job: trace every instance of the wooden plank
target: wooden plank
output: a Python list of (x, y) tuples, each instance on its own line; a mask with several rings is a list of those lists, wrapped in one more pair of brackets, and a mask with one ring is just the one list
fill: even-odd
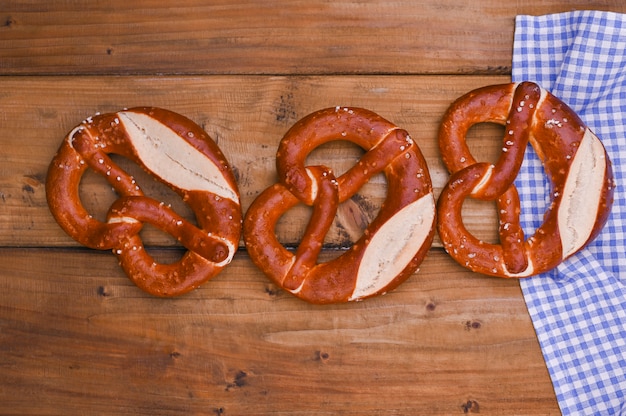
[[(626, 12), (626, 3), (616, 0), (532, 0), (521, 2), (439, 0), (431, 2), (277, 1), (183, 0), (170, 4), (153, 0), (88, 2), (30, 0), (0, 5), (0, 269), (0, 412), (28, 415), (89, 413), (122, 415), (257, 414), (324, 415), (415, 414), (444, 415), (465, 413), (539, 415), (560, 413), (518, 282), (478, 275), (461, 268), (435, 243), (418, 272), (390, 294), (357, 303), (313, 307), (276, 287), (254, 267), (243, 247), (223, 273), (197, 290), (176, 299), (158, 299), (145, 294), (128, 280), (110, 253), (81, 248), (56, 225), (46, 206), (44, 185), (48, 163), (67, 132), (89, 115), (140, 105), (162, 106), (188, 116), (210, 132), (232, 163), (241, 189), (244, 212), (261, 190), (275, 182), (275, 150), (283, 134), (298, 119), (315, 110), (339, 105), (367, 107), (408, 130), (426, 155), (437, 197), (448, 176), (439, 158), (435, 137), (441, 116), (453, 99), (478, 86), (509, 81), (515, 16), (587, 9)], [(329, 259), (358, 236), (367, 220), (374, 216), (385, 195), (385, 179), (379, 175), (339, 212), (322, 256)], [(467, 226), (486, 241), (495, 239), (495, 213), (492, 204), (469, 202), (463, 207)], [(86, 174), (82, 184), (82, 199), (95, 216), (102, 217), (116, 196), (100, 178)], [(339, 173), (352, 165), (362, 152), (344, 143), (323, 146), (312, 155), (309, 162), (329, 164)], [(495, 161), (501, 128), (483, 124), (471, 131), (469, 143), (476, 154)], [(297, 245), (309, 215), (307, 209), (299, 206), (280, 222), (277, 232), (282, 244)], [(182, 251), (172, 239), (148, 227), (143, 236), (152, 255), (165, 262), (178, 258)], [(138, 178), (149, 195), (168, 202), (189, 218), (193, 215), (169, 191), (120, 159)]]
[[(276, 181), (275, 156), (278, 144), (284, 134), (297, 120), (313, 111), (338, 105), (364, 107), (376, 112), (407, 130), (419, 145), (427, 160), (437, 195), (449, 177), (440, 159), (436, 138), (439, 121), (445, 110), (455, 98), (476, 87), (509, 81), (509, 77), (383, 76), (345, 77), (341, 76), (279, 77), (269, 76), (83, 77), (0, 77), (2, 123), (0, 129), (3, 144), (0, 148), (3, 165), (0, 180), (0, 246), (62, 246), (75, 244), (55, 223), (46, 205), (44, 184), (49, 163), (65, 135), (85, 118), (99, 112), (104, 113), (141, 105), (161, 106), (186, 115), (204, 128), (220, 145), (237, 174), (244, 212), (258, 194)], [(359, 193), (358, 197), (343, 205), (327, 242), (328, 246), (344, 247), (354, 241), (367, 223), (356, 219), (373, 219), (386, 194), (386, 182), (381, 174)], [(314, 151), (310, 164), (323, 163), (341, 172), (352, 166), (362, 152), (354, 146), (339, 142)], [(95, 175), (86, 175), (82, 187), (83, 203), (97, 216), (103, 217), (115, 197), (103, 180)], [(466, 211), (467, 227), (486, 240), (495, 238), (495, 214), (487, 204), (468, 204)], [(293, 209), (279, 225), (278, 236), (287, 245), (295, 245), (299, 240), (309, 216), (307, 209)], [(484, 155), (499, 149), (501, 130), (486, 126), (473, 130), (469, 141), (478, 154)], [(184, 205), (168, 189), (135, 171), (147, 194), (170, 203), (189, 217)], [(172, 240), (158, 231), (147, 229), (146, 242), (152, 245), (172, 245)], [(342, 215), (351, 209), (358, 215)]]
[[(117, 267), (115, 259), (108, 254), (81, 250), (4, 249), (0, 250), (0, 404), (21, 415), (90, 413), (123, 415), (256, 414), (324, 415), (403, 414), (461, 414), (465, 413), (542, 415), (558, 413), (555, 397), (517, 282), (477, 276), (460, 268), (440, 250), (432, 250), (421, 270), (392, 293), (359, 303), (333, 306), (311, 306), (278, 289), (252, 267), (245, 255), (238, 255), (228, 269), (198, 290), (179, 298), (166, 300), (149, 297), (131, 284)], [(180, 254), (171, 250), (160, 253), (171, 258)]]
[(210, 2), (186, 0), (172, 4), (155, 0), (132, 2), (118, 0), (106, 2), (82, 2), (78, 8), (75, 2), (65, 0), (52, 2), (5, 2), (0, 11), (0, 71), (5, 74), (154, 74), (158, 73), (193, 74), (353, 74), (399, 73), (410, 74), (445, 74), (510, 73), (515, 16), (519, 14), (543, 14), (579, 9), (594, 9), (626, 12), (626, 4), (619, 0), (571, 0), (567, 2), (536, 0), (520, 2), (439, 0), (435, 2), (393, 1), (320, 1), (259, 2), (254, 0), (235, 1), (215, 0)]

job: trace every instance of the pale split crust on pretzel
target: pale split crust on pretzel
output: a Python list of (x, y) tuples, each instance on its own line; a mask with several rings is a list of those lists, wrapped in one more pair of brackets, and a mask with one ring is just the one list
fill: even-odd
[[(241, 231), (242, 215), (236, 181), (227, 160), (213, 140), (194, 122), (179, 114), (159, 108), (141, 107), (92, 117), (85, 120), (67, 135), (49, 167), (46, 184), (48, 205), (57, 222), (73, 239), (90, 248), (113, 251), (117, 256), (123, 269), (132, 281), (143, 290), (155, 296), (174, 296), (188, 292), (217, 274), (231, 261), (238, 247)], [(164, 203), (145, 196), (133, 177), (124, 171), (110, 158), (108, 154), (118, 154), (136, 163), (158, 180), (173, 189), (194, 212), (197, 226), (176, 213)], [(103, 176), (120, 197), (110, 206), (105, 223), (96, 219), (84, 208), (80, 199), (79, 190), (81, 179), (88, 168)], [(179, 261), (169, 264), (159, 264), (146, 252), (139, 233), (145, 221), (178, 239), (187, 251)]]
[[(265, 274), (281, 287), (300, 298), (311, 303), (333, 303), (362, 300), (392, 290), (414, 273), (425, 256), (434, 238), (436, 215), (432, 185), (426, 163), (417, 145), (406, 132), (371, 111), (358, 108), (335, 107), (315, 112), (296, 123), (284, 136), (277, 151), (277, 167), (279, 182), (261, 193), (248, 209), (244, 223), (244, 240), (251, 259)], [(387, 176), (388, 194), (377, 216), (364, 232), (363, 236), (338, 258), (324, 263), (317, 262), (325, 236), (333, 221), (338, 204), (350, 198), (374, 175), (382, 172)], [(332, 140), (345, 140), (355, 143), (366, 151), (357, 164), (337, 178), (329, 168), (322, 166), (305, 166), (307, 155), (317, 147)], [(313, 207), (312, 215), (301, 241), (295, 253), (281, 245), (275, 234), (276, 224), (285, 212), (300, 203)]]
[[(615, 185), (610, 160), (600, 140), (585, 126), (576, 113), (560, 100), (534, 83), (526, 82), (490, 86), (474, 90), (455, 101), (444, 115), (439, 134), (439, 141), (442, 158), (452, 176), (438, 199), (438, 230), (445, 249), (461, 265), (480, 273), (503, 277), (527, 277), (551, 270), (564, 260), (580, 250), (598, 235), (608, 218), (612, 204)], [(527, 143), (531, 143), (542, 162), (551, 186), (550, 202), (542, 224), (531, 237), (526, 239), (519, 223), (520, 207), (519, 197), (513, 184), (522, 163)], [(464, 226), (461, 214), (462, 202), (468, 197), (496, 201), (499, 214), (500, 244), (489, 244), (474, 237)], [(472, 125), (484, 122), (498, 123), (505, 127), (502, 150), (499, 160), (493, 165), (476, 161), (469, 151), (464, 137)]]

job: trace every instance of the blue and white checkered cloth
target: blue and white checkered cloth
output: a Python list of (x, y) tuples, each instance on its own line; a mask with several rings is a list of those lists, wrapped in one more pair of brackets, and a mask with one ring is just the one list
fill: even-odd
[[(601, 235), (587, 248), (565, 262), (552, 272), (521, 281), (522, 289), (554, 387), (559, 406), (564, 415), (626, 415), (626, 199), (624, 178), (626, 174), (626, 14), (592, 11), (575, 11), (542, 16), (517, 16), (516, 21), (512, 77), (514, 82), (527, 80), (536, 82), (570, 105), (603, 142), (612, 161), (617, 185), (612, 213)], [(522, 224), (527, 235), (532, 235), (543, 219), (548, 200), (546, 180), (543, 169), (535, 153), (529, 150), (517, 183), (522, 203)]]

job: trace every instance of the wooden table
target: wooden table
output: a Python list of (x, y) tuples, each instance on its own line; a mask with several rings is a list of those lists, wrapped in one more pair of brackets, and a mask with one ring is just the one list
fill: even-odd
[[(442, 113), (455, 98), (476, 87), (510, 81), (514, 18), (517, 14), (543, 14), (586, 8), (626, 12), (623, 1), (447, 1), (239, 1), (128, 2), (0, 2), (0, 414), (225, 415), (426, 415), (470, 413), (532, 415), (560, 413), (552, 386), (518, 282), (474, 274), (456, 265), (436, 240), (420, 270), (392, 293), (358, 303), (312, 306), (279, 289), (254, 267), (242, 245), (231, 264), (219, 275), (192, 293), (173, 299), (156, 298), (142, 292), (127, 279), (111, 253), (83, 248), (59, 229), (47, 207), (44, 187), (48, 165), (65, 134), (87, 116), (139, 105), (161, 106), (185, 115), (201, 125), (218, 143), (236, 171), (244, 211), (260, 191), (275, 182), (275, 151), (282, 136), (292, 124), (312, 111), (336, 105), (367, 107), (409, 131), (427, 158), (437, 196), (448, 177), (437, 152), (436, 133)], [(377, 177), (344, 209), (353, 213), (337, 219), (324, 253), (332, 256), (361, 232), (365, 220), (373, 218), (385, 194), (385, 178)], [(116, 197), (97, 175), (84, 177), (81, 196), (94, 215), (102, 215)], [(494, 239), (494, 208), (489, 204), (468, 203), (464, 210), (468, 227), (485, 239)], [(183, 250), (169, 237), (149, 227), (142, 234), (150, 252), (163, 262), (178, 258)], [(352, 146), (340, 144), (319, 149), (314, 156), (338, 170), (348, 168), (359, 154)], [(474, 151), (494, 158), (500, 130), (489, 125), (471, 130)], [(295, 211), (276, 230), (284, 245), (296, 246), (307, 218), (304, 211)], [(162, 185), (147, 183), (148, 193), (182, 207)]]

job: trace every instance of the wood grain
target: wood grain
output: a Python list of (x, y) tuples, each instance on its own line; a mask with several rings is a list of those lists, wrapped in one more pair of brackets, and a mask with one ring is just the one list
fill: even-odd
[(6, 74), (107, 74), (111, 73), (262, 74), (479, 74), (510, 73), (514, 23), (514, 16), (520, 14), (544, 14), (577, 9), (626, 10), (626, 5), (619, 0), (592, 0), (503, 2), (499, 0), (481, 1), (479, 5), (473, 0), (404, 1), (292, 1), (272, 2), (215, 0), (208, 2), (197, 0), (178, 1), (173, 4), (150, 0), (135, 2), (116, 0), (103, 3), (94, 1), (81, 3), (80, 7), (70, 1), (43, 2), (39, 1), (13, 2), (0, 9), (0, 66)]
[[(4, 121), (0, 126), (0, 134), (5, 144), (0, 152), (5, 154), (4, 175), (0, 180), (3, 208), (0, 212), (0, 245), (37, 246), (65, 246), (75, 244), (55, 223), (46, 204), (44, 186), (48, 165), (66, 134), (86, 117), (142, 105), (160, 106), (184, 114), (203, 127), (220, 146), (237, 174), (244, 212), (258, 194), (276, 181), (275, 156), (279, 141), (293, 123), (313, 111), (338, 105), (364, 107), (376, 112), (408, 131), (420, 147), (426, 158), (437, 196), (449, 176), (440, 159), (436, 139), (439, 120), (452, 100), (469, 90), (480, 86), (510, 81), (506, 76), (455, 77), (445, 76), (364, 76), (354, 77), (332, 76), (283, 77), (271, 76), (169, 76), (89, 77), (56, 77), (53, 83), (46, 77), (0, 77), (0, 90), (4, 91), (3, 104)], [(386, 183), (383, 175), (379, 175), (353, 199), (341, 207), (340, 214), (327, 241), (328, 246), (344, 247), (350, 244), (366, 225), (360, 219), (372, 220), (386, 195)], [(330, 165), (337, 172), (343, 172), (353, 165), (362, 152), (347, 142), (336, 142), (318, 149), (311, 155), (309, 163)], [(87, 174), (81, 189), (85, 206), (102, 219), (115, 196), (103, 179)], [(309, 213), (302, 207), (291, 211), (279, 225), (278, 236), (285, 245), (295, 245), (299, 240)], [(498, 128), (483, 127), (472, 131), (469, 141), (482, 158), (500, 148), (501, 132)], [(172, 204), (181, 212), (191, 215), (177, 197), (167, 188), (128, 164), (128, 169), (136, 175), (148, 194)], [(479, 236), (493, 236), (496, 225), (490, 218), (469, 209), (467, 215), (467, 226)], [(153, 245), (172, 245), (169, 237), (151, 229), (146, 232), (146, 243)]]
[(100, 414), (296, 414), (344, 415), (379, 414), (463, 414), (467, 409), (489, 414), (531, 414), (544, 412), (554, 405), (553, 393), (517, 282), (470, 276), (442, 252), (434, 249), (420, 272), (391, 294), (356, 304), (322, 307), (309, 305), (276, 288), (250, 266), (248, 258), (239, 255), (225, 272), (197, 291), (176, 300), (156, 299), (142, 293), (120, 272), (112, 256), (76, 250), (6, 250), (0, 250), (2, 292), (13, 296), (3, 298), (0, 343), (3, 347), (0, 370), (0, 403), (33, 414), (95, 413)]
[[(433, 247), (418, 273), (389, 295), (356, 304), (314, 308), (279, 289), (256, 269), (242, 248), (226, 271), (187, 296), (171, 300), (155, 299), (140, 291), (126, 278), (110, 253), (81, 249), (54, 222), (45, 203), (44, 183), (48, 164), (64, 135), (85, 116), (148, 103), (181, 112), (203, 126), (217, 141), (236, 170), (245, 209), (260, 191), (275, 181), (274, 155), (281, 136), (296, 120), (314, 110), (339, 104), (372, 108), (409, 131), (427, 156), (437, 193), (448, 177), (439, 161), (435, 137), (440, 116), (452, 100), (469, 89), (495, 82), (506, 82), (507, 77), (391, 76), (161, 76), (95, 77), (0, 77), (3, 121), (0, 126), (2, 160), (0, 220), (0, 286), (0, 403), (23, 414), (248, 414), (458, 414), (478, 411), (489, 414), (546, 414), (557, 409), (549, 378), (517, 282), (481, 277), (459, 267), (442, 251)], [(327, 243), (326, 259), (337, 254), (332, 248), (353, 242), (363, 225), (358, 219), (373, 217), (385, 191), (384, 179), (378, 179), (343, 209), (351, 215), (340, 215)], [(83, 202), (102, 216), (115, 197), (99, 177), (87, 175), (81, 185)], [(144, 235), (150, 253), (164, 263), (178, 258), (181, 252), (168, 236), (149, 228)], [(339, 169), (353, 164), (360, 151), (341, 144), (320, 150), (310, 158)], [(278, 235), (285, 245), (296, 245), (309, 213), (304, 208), (289, 214), (279, 226)], [(486, 207), (473, 205), (466, 212), (476, 232), (488, 232), (491, 226)], [(486, 127), (473, 132), (472, 143), (482, 155), (501, 131)], [(147, 185), (148, 193), (164, 199), (173, 198), (164, 186)], [(184, 212), (184, 205), (171, 199), (174, 207)], [(151, 180), (137, 172), (136, 176), (146, 183)]]
[[(337, 105), (367, 107), (407, 130), (425, 153), (437, 196), (448, 177), (439, 157), (436, 136), (441, 115), (454, 99), (475, 87), (509, 81), (516, 15), (591, 9), (626, 12), (626, 5), (618, 0), (502, 2), (498, 1), (289, 1), (275, 2), (210, 0), (77, 2), (30, 0), (0, 3), (0, 414), (39, 415), (73, 414), (124, 415), (444, 415), (469, 414), (559, 415), (559, 408), (518, 281), (484, 277), (461, 268), (435, 243), (419, 270), (395, 291), (360, 303), (312, 307), (273, 285), (250, 261), (243, 245), (225, 271), (192, 293), (173, 299), (158, 299), (145, 294), (126, 278), (111, 253), (81, 248), (56, 225), (46, 205), (44, 186), (48, 164), (66, 133), (88, 116), (135, 106), (160, 106), (186, 115), (206, 130), (224, 151), (237, 175), (244, 211), (263, 189), (275, 182), (275, 147), (292, 124), (312, 111)], [(323, 259), (331, 259), (358, 237), (386, 195), (385, 179), (381, 174), (341, 207), (323, 250)], [(116, 196), (96, 174), (86, 174), (81, 184), (81, 199), (96, 217), (103, 217)], [(469, 202), (463, 207), (467, 227), (484, 240), (495, 240), (495, 213), (492, 204)], [(327, 164), (340, 172), (351, 166), (362, 151), (342, 142), (321, 146), (308, 161)], [(485, 160), (496, 160), (501, 127), (481, 124), (470, 131), (470, 147)], [(180, 258), (183, 250), (169, 237), (147, 226), (142, 235), (151, 254), (164, 263)], [(281, 243), (296, 247), (310, 212), (299, 206), (283, 218), (276, 229)], [(118, 161), (137, 176), (148, 194), (167, 202), (190, 219), (193, 214), (166, 188), (118, 157)]]

